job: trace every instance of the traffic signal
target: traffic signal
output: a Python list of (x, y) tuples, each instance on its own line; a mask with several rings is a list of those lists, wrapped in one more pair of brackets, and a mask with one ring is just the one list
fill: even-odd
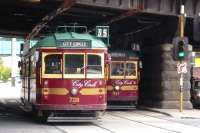
[(183, 40), (182, 40), (178, 42), (178, 47), (177, 56), (179, 60), (184, 60), (185, 58), (186, 53), (185, 48), (185, 46), (183, 45), (185, 45)]
[(185, 36), (184, 38), (177, 37), (173, 40), (174, 50), (174, 55), (173, 53), (174, 60), (185, 60), (187, 57), (187, 50), (188, 40)]

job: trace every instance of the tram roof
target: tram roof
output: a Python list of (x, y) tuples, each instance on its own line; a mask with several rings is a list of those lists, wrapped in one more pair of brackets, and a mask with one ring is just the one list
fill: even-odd
[(91, 41), (91, 48), (107, 48), (107, 45), (100, 39), (93, 35), (91, 35), (87, 33), (80, 33), (70, 32), (67, 32), (63, 33), (55, 33), (51, 35), (46, 37), (39, 41), (38, 42), (35, 46), (36, 47), (58, 47), (58, 42), (61, 41), (81, 41), (79, 42), (84, 41)]

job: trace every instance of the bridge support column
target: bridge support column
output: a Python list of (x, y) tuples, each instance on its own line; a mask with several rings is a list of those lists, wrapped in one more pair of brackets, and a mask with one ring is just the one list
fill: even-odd
[(11, 75), (11, 86), (14, 87), (15, 86), (16, 74), (16, 38), (12, 38), (12, 60)]
[[(179, 109), (179, 99), (180, 83), (179, 76), (180, 76), (177, 72), (177, 65), (178, 61), (174, 61), (173, 58), (173, 45), (171, 44), (161, 44), (163, 45), (155, 46), (146, 46), (142, 47), (142, 51), (143, 51), (142, 55), (143, 67), (141, 74), (141, 82), (140, 97), (139, 104), (140, 104), (152, 107), (163, 108)], [(191, 89), (190, 79), (191, 75), (190, 74), (190, 67), (191, 69), (189, 58), (187, 62), (188, 64), (188, 68), (187, 66), (188, 73), (184, 74), (183, 93), (183, 109), (188, 109), (192, 108), (192, 105), (190, 101), (190, 87)], [(192, 47), (193, 46), (189, 46), (189, 56), (191, 55)]]

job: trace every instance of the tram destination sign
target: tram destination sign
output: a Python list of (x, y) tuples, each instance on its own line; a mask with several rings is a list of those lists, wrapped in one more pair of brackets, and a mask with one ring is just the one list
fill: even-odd
[(80, 49), (85, 48), (91, 48), (92, 46), (91, 45), (91, 41), (89, 40), (58, 40), (57, 43), (57, 47), (64, 48), (82, 48)]
[(124, 53), (116, 52), (112, 52), (111, 55), (111, 57), (115, 57), (116, 58), (121, 57), (125, 58), (126, 56), (126, 54)]
[(112, 59), (113, 58), (121, 58), (134, 59), (138, 57), (137, 53), (133, 53), (123, 52), (112, 52), (110, 54)]

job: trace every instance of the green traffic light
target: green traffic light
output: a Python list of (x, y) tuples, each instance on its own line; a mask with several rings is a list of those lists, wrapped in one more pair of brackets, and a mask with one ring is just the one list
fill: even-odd
[(186, 54), (182, 51), (183, 52), (179, 52), (178, 55), (180, 57), (184, 57), (185, 55)]

